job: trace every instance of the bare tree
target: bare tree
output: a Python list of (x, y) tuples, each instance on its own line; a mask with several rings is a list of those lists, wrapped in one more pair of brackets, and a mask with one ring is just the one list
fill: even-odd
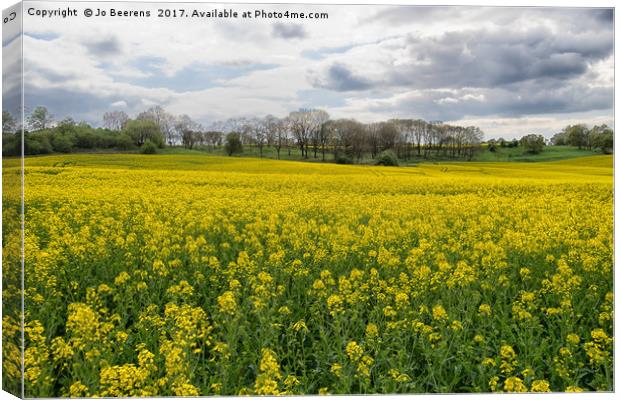
[(122, 130), (129, 119), (129, 116), (123, 111), (111, 111), (104, 113), (103, 118), (103, 124), (105, 128), (116, 131)]
[(248, 120), (242, 131), (249, 133), (251, 139), (259, 150), (259, 154), (262, 159), (263, 156), (263, 149), (267, 141), (267, 133), (268, 131), (266, 121), (265, 119), (253, 118)]
[(367, 145), (365, 140), (366, 136), (366, 127), (362, 124), (354, 120), (346, 119), (341, 119), (337, 120), (331, 120), (324, 124), (324, 129), (329, 130), (333, 149), (334, 158), (338, 163), (342, 156), (345, 156), (351, 160), (355, 158), (361, 159)]
[(332, 133), (330, 129), (329, 130), (327, 125), (329, 121), (325, 121), (327, 122), (322, 123), (319, 129), (318, 135), (319, 143), (321, 147), (322, 155), (322, 161), (325, 161), (326, 155), (327, 146), (330, 142), (332, 137)]
[(371, 156), (373, 159), (378, 155), (379, 151), (380, 139), (379, 137), (380, 123), (370, 123), (365, 126), (365, 143)]
[(164, 134), (166, 142), (170, 145), (175, 144), (182, 133), (176, 129), (177, 120), (175, 116), (168, 112), (161, 106), (157, 105), (150, 108), (140, 114), (135, 118), (141, 120), (152, 120), (159, 126), (162, 133)]
[(219, 131), (215, 131), (211, 130), (204, 133), (204, 138), (207, 144), (210, 145), (212, 150), (213, 150), (217, 147), (215, 146), (220, 146), (222, 143), (223, 133)]
[(191, 119), (188, 115), (184, 114), (176, 118), (174, 128), (180, 135), (182, 143), (186, 148), (191, 149), (198, 143), (201, 134), (200, 133), (202, 127)]
[(396, 150), (396, 147), (400, 141), (400, 133), (395, 124), (391, 122), (381, 122), (378, 127), (379, 147), (381, 151), (391, 149)]
[(288, 119), (284, 118), (282, 119), (269, 115), (265, 117), (264, 122), (267, 134), (267, 142), (268, 146), (273, 143), (277, 153), (277, 158), (280, 159), (280, 154), (282, 146), (286, 144), (288, 136)]
[(266, 138), (266, 143), (267, 147), (273, 146), (276, 140), (278, 118), (270, 114), (264, 117), (263, 122), (265, 128)]
[(312, 131), (311, 122), (308, 110), (301, 110), (299, 111), (291, 112), (288, 117), (290, 123), (290, 127), (298, 146), (299, 146), (303, 158), (307, 158), (307, 147)]
[(313, 147), (314, 158), (317, 158), (317, 151), (319, 145), (325, 146), (327, 138), (324, 136), (328, 134), (322, 128), (325, 123), (329, 120), (329, 115), (326, 111), (317, 109), (310, 111), (311, 131), (312, 129), (311, 135)]

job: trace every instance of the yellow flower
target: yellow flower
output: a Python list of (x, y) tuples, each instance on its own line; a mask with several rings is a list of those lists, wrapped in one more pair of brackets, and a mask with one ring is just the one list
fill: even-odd
[(461, 322), (457, 320), (453, 320), (451, 324), (451, 329), (456, 331), (464, 329), (463, 328), (463, 326)]
[(566, 339), (569, 344), (575, 345), (579, 344), (580, 340), (579, 336), (571, 333), (572, 334), (568, 334)]
[(521, 295), (521, 301), (525, 303), (530, 303), (534, 301), (535, 299), (535, 294), (531, 292), (523, 292)]
[(481, 304), (478, 310), (480, 315), (487, 315), (487, 316), (491, 314), (491, 306), (488, 304)]
[(71, 385), (69, 389), (69, 397), (75, 398), (82, 397), (89, 397), (89, 392), (88, 387), (87, 387), (80, 382), (82, 381), (77, 381), (72, 384)]
[(332, 316), (335, 316), (344, 311), (343, 304), (343, 299), (341, 296), (337, 295), (333, 295), (329, 296), (327, 300), (327, 304), (329, 311)]
[(608, 337), (604, 330), (600, 329), (596, 329), (592, 330), (591, 335), (592, 339), (596, 342), (602, 343), (607, 341)]
[(364, 350), (363, 349), (360, 345), (358, 345), (356, 341), (350, 341), (346, 346), (345, 352), (351, 361), (355, 361), (359, 360), (362, 356)]
[(57, 361), (71, 358), (73, 355), (73, 351), (70, 345), (68, 345), (62, 337), (57, 337), (52, 340), (51, 345), (52, 354), (53, 358)]
[(219, 307), (220, 311), (225, 314), (234, 315), (237, 309), (237, 304), (235, 296), (232, 291), (225, 291), (222, 295), (218, 296), (217, 300)]
[(495, 360), (492, 358), (486, 358), (482, 361), (482, 365), (485, 366), (495, 366), (496, 364)]
[(511, 345), (502, 345), (500, 349), (500, 356), (504, 359), (511, 359), (515, 357), (516, 355)]
[(214, 383), (210, 385), (210, 387), (211, 391), (215, 394), (221, 394), (222, 384), (223, 383)]
[(536, 380), (532, 382), (531, 391), (534, 392), (551, 392), (549, 384), (550, 383), (545, 380)]
[(313, 289), (318, 290), (318, 291), (323, 290), (326, 288), (324, 283), (322, 280), (318, 279), (314, 281), (313, 286), (312, 284)]
[(508, 392), (528, 392), (527, 387), (526, 387), (521, 379), (517, 377), (510, 377), (505, 380), (503, 389)]
[(191, 397), (195, 397), (200, 395), (198, 388), (186, 381), (176, 382), (172, 387), (172, 390), (175, 396)]
[(397, 293), (395, 297), (395, 301), (397, 309), (403, 309), (409, 306), (409, 297), (407, 293), (402, 292), (398, 293)]
[(117, 286), (121, 286), (122, 285), (130, 279), (130, 275), (125, 271), (122, 271), (115, 279), (115, 281), (114, 281)]
[(342, 365), (338, 363), (333, 363), (330, 369), (330, 370), (335, 376), (339, 378), (341, 377), (341, 373)]
[(281, 377), (280, 367), (275, 354), (270, 348), (264, 348), (261, 350), (262, 356), (259, 365), (259, 374), (256, 379), (255, 384), (255, 392), (259, 395), (278, 395), (280, 392), (278, 388), (278, 381)]
[(194, 289), (186, 280), (182, 280), (176, 285), (172, 286), (168, 288), (167, 293), (171, 295), (184, 295), (189, 296), (193, 294), (194, 290)]
[(393, 318), (397, 317), (398, 314), (397, 313), (391, 306), (385, 306), (383, 310), (384, 315), (389, 318)]
[(409, 376), (409, 375), (401, 373), (401, 372), (396, 369), (391, 369), (387, 372), (393, 380), (397, 382), (404, 383), (408, 382), (412, 379)]
[(443, 321), (448, 319), (448, 315), (442, 305), (434, 305), (432, 309), (432, 315), (433, 319), (439, 321)]
[(122, 343), (123, 343), (127, 340), (128, 336), (128, 335), (126, 332), (120, 331), (116, 333), (116, 338), (117, 342)]
[(138, 367), (132, 364), (126, 364), (118, 366), (114, 366), (103, 368), (100, 372), (100, 385), (102, 390), (99, 395), (105, 397), (125, 397), (141, 395), (142, 391), (147, 383), (149, 376), (149, 370)]
[(379, 331), (377, 325), (373, 323), (370, 323), (366, 326), (365, 335), (367, 339), (374, 339), (378, 337), (379, 333)]
[(526, 368), (520, 373), (522, 374), (524, 378), (533, 377), (534, 375), (534, 371), (530, 368)]
[(374, 362), (373, 358), (369, 357), (371, 356), (364, 355), (360, 360), (357, 365), (357, 373), (361, 376), (366, 378), (370, 376), (370, 367)]
[(284, 385), (288, 387), (293, 387), (300, 384), (300, 382), (298, 378), (294, 375), (288, 375), (286, 379), (284, 381)]
[(306, 333), (308, 330), (304, 320), (303, 319), (296, 322), (292, 325), (292, 329), (298, 332), (301, 330), (305, 331)]

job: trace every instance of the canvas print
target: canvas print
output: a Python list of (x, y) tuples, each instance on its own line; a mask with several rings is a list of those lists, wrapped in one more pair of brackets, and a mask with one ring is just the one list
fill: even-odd
[(570, 392), (613, 391), (613, 292), (614, 8), (103, 2), (23, 1), (3, 11), (2, 207), (2, 389), (20, 397), (153, 397), (176, 396)]

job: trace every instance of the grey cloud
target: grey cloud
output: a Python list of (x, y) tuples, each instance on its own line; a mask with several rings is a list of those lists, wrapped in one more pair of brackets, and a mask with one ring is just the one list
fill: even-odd
[(534, 83), (529, 83), (516, 90), (511, 90), (504, 88), (474, 89), (464, 89), (448, 91), (430, 89), (424, 90), (418, 95), (409, 97), (403, 97), (398, 101), (379, 101), (369, 106), (368, 110), (372, 112), (423, 118), (429, 120), (455, 120), (470, 116), (485, 116), (518, 117), (526, 115), (549, 114), (557, 114), (598, 110), (610, 110), (613, 97), (613, 88), (589, 88), (583, 84), (576, 84), (572, 86), (555, 88), (542, 86), (538, 86)]
[[(39, 105), (44, 105), (54, 115), (56, 119), (61, 119), (66, 116), (70, 116), (79, 121), (85, 121), (96, 126), (101, 126), (103, 113), (119, 108), (110, 105), (118, 100), (119, 96), (115, 94), (107, 95), (102, 95), (86, 91), (78, 91), (61, 88), (53, 88), (45, 89), (29, 85), (25, 87), (24, 98), (26, 110), (30, 110)], [(123, 109), (132, 115), (145, 109), (145, 107), (140, 97), (125, 94), (121, 97), (128, 105)]]
[(599, 20), (604, 23), (613, 23), (614, 19), (614, 9), (610, 8), (607, 8), (603, 9), (598, 9), (593, 11), (593, 15)]
[(303, 26), (298, 24), (293, 24), (275, 23), (273, 26), (273, 36), (285, 39), (301, 39), (307, 36), (306, 32)]
[(329, 89), (337, 91), (355, 91), (370, 89), (374, 84), (365, 78), (355, 75), (346, 65), (337, 63), (330, 66), (324, 77), (312, 79), (312, 83), (315, 87)]
[[(340, 83), (350, 81), (353, 75), (338, 66), (346, 60), (338, 60), (324, 70), (315, 81), (315, 86), (338, 91), (365, 90), (370, 87), (383, 88), (387, 87), (416, 89), (477, 87), (489, 88), (514, 84), (534, 79), (554, 81), (572, 79), (585, 73), (590, 63), (606, 58), (613, 51), (613, 36), (611, 32), (584, 32), (577, 34), (564, 33), (561, 39), (545, 28), (532, 29), (524, 32), (516, 29), (506, 28), (498, 31), (478, 30), (474, 31), (450, 32), (437, 37), (421, 38), (412, 34), (402, 40), (398, 50), (409, 57), (395, 66), (386, 61), (383, 72), (386, 79), (372, 83), (363, 76), (355, 76), (355, 82), (365, 83), (356, 85)], [(387, 53), (394, 52), (391, 47)], [(388, 46), (395, 46), (393, 41)]]
[[(584, 73), (589, 63), (607, 57), (613, 49), (613, 35), (601, 35), (596, 33), (575, 35), (565, 34), (563, 41), (558, 41), (553, 33), (541, 28), (525, 32), (517, 32), (506, 29), (497, 32), (481, 31), (459, 32), (445, 35), (439, 38), (421, 41), (416, 38), (410, 38), (408, 49), (413, 58), (422, 58), (428, 62), (423, 65), (410, 64), (405, 67), (405, 71), (398, 71), (403, 76), (423, 75), (427, 86), (461, 87), (465, 86), (490, 87), (535, 79), (568, 79)], [(574, 44), (580, 42), (596, 43), (591, 46)]]
[(411, 6), (388, 7), (377, 12), (361, 20), (361, 23), (377, 23), (400, 24), (409, 24), (426, 21), (427, 22), (435, 20), (461, 18), (468, 12), (479, 10), (479, 8), (449, 7), (451, 6)]
[(21, 40), (13, 40), (3, 47), (3, 64), (2, 77), (3, 81), (2, 90), (2, 103), (3, 111), (8, 111), (17, 117), (20, 113), (22, 101), (22, 89), (21, 84), (22, 80), (21, 45)]
[(89, 41), (83, 44), (88, 48), (89, 52), (96, 56), (106, 57), (107, 56), (112, 56), (122, 53), (122, 47), (120, 42), (115, 36), (111, 36), (111, 37), (93, 41)]
[(472, 22), (481, 21), (488, 22), (501, 27), (510, 24), (515, 26), (524, 21), (547, 19), (559, 22), (565, 31), (576, 32), (581, 32), (585, 30), (601, 30), (601, 22), (610, 30), (614, 17), (613, 8), (592, 8), (588, 9), (573, 7), (514, 7), (438, 6), (405, 6), (403, 7), (387, 7), (361, 20), (361, 23), (391, 24), (400, 25), (404, 24), (413, 25), (412, 29), (424, 30), (424, 26), (434, 23), (440, 23), (447, 20), (453, 20), (461, 22)]

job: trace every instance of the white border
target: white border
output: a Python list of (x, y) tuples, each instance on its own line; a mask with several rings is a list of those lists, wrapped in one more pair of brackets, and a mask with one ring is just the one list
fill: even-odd
[[(205, 3), (278, 3), (317, 4), (372, 4), (395, 5), (436, 5), (487, 6), (534, 6), (579, 7), (616, 7), (613, 0), (591, 0), (587, 1), (581, 0), (545, 0), (541, 1), (531, 0), (453, 0), (437, 1), (427, 0), (423, 1), (407, 0), (314, 0), (262, 1), (258, 0), (230, 1), (223, 0), (219, 1), (205, 1)], [(382, 395), (380, 399), (391, 400), (422, 400), (426, 399), (441, 400), (448, 400), (460, 397), (472, 399), (481, 398), (485, 400), (517, 398), (524, 399), (535, 399), (542, 398), (546, 400), (563, 399), (615, 399), (614, 393), (564, 393), (542, 394), (475, 394), (445, 395), (441, 394), (421, 395)], [(618, 360), (615, 353), (616, 348), (614, 345), (614, 388), (618, 381)], [(0, 0), (0, 7), (4, 9), (16, 3), (14, 0)], [(614, 267), (614, 292), (617, 297), (615, 288), (619, 286), (618, 269)], [(616, 210), (616, 201), (620, 191), (614, 180), (614, 210)], [(620, 157), (617, 143), (614, 155), (614, 172)], [(0, 395), (0, 400), (16, 399), (11, 395), (2, 391)], [(347, 396), (331, 396), (346, 400), (359, 398), (360, 396), (345, 395)], [(285, 399), (316, 398), (316, 396), (296, 396), (294, 397), (284, 397)], [(618, 233), (618, 221), (614, 217), (614, 239)], [(614, 105), (618, 102), (618, 93), (614, 87)], [(617, 254), (619, 246), (617, 241), (614, 241), (614, 254)], [(614, 332), (618, 332), (618, 319), (614, 320)], [(614, 36), (614, 55), (618, 34), (616, 30)], [(85, 2), (101, 3), (101, 0), (81, 0)], [(135, 2), (149, 3), (154, 1), (140, 0), (131, 0)], [(169, 3), (185, 3), (180, 0), (168, 0)], [(246, 397), (229, 396), (224, 399), (236, 398), (241, 399)], [(618, 71), (618, 64), (614, 63), (615, 75)], [(614, 123), (616, 118), (616, 111), (614, 106)], [(0, 98), (0, 108), (2, 103)], [(2, 225), (0, 220), (0, 230)]]

